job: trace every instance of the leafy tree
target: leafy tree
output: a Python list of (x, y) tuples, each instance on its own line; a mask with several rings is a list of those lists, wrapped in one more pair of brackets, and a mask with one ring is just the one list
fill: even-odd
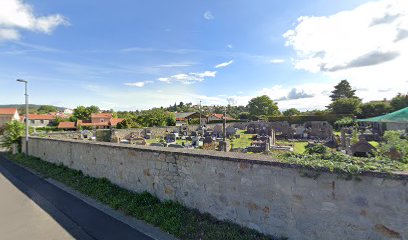
[(389, 104), (385, 102), (373, 102), (369, 103), (366, 103), (361, 105), (361, 116), (364, 117), (371, 117), (383, 115), (390, 112), (391, 108), (390, 104)]
[(82, 106), (78, 106), (78, 107), (74, 109), (73, 116), (74, 119), (85, 120), (90, 120), (91, 118), (91, 114), (94, 113), (99, 113), (100, 111), (99, 107), (92, 105), (93, 106), (86, 107)]
[(144, 126), (149, 127), (158, 126), (156, 127), (162, 126), (166, 126), (167, 122), (168, 114), (170, 114), (163, 109), (156, 108), (154, 109), (144, 111), (139, 115), (137, 119), (138, 123)]
[(126, 117), (128, 118), (125, 118), (122, 122), (118, 123), (116, 127), (119, 129), (123, 129), (136, 128), (140, 128), (141, 126), (136, 120), (135, 122), (135, 118), (131, 117)]
[(12, 148), (13, 144), (18, 144), (20, 150), (21, 148), (21, 137), (25, 135), (25, 125), (21, 122), (14, 120), (15, 121), (8, 122), (5, 124), (4, 129), (4, 134), (2, 146), (7, 148), (10, 149)]
[(247, 106), (249, 112), (252, 117), (255, 117), (263, 115), (268, 116), (276, 116), (280, 114), (277, 104), (266, 95), (256, 97), (250, 100)]
[(39, 107), (37, 111), (40, 114), (47, 114), (53, 112), (57, 112), (58, 110), (55, 106), (47, 105), (43, 105)]
[(174, 113), (168, 112), (165, 114), (167, 115), (166, 120), (166, 125), (169, 126), (175, 126), (176, 124), (176, 118)]
[(402, 109), (406, 107), (408, 107), (408, 94), (405, 95), (400, 93), (397, 96), (392, 99), (390, 103), (393, 110), (394, 111), (396, 111)]
[(289, 109), (288, 109), (282, 112), (283, 115), (288, 117), (296, 115), (299, 115), (301, 112), (295, 108), (291, 108)]
[(357, 98), (357, 96), (355, 94), (355, 90), (352, 89), (348, 81), (346, 80), (343, 80), (333, 88), (336, 88), (330, 93), (332, 93), (330, 96), (333, 102), (339, 99), (346, 98)]
[(330, 104), (330, 108), (331, 108), (333, 113), (338, 114), (358, 114), (360, 111), (361, 100), (357, 98), (342, 98), (335, 101)]
[(238, 116), (240, 120), (248, 120), (250, 116), (250, 113), (248, 112), (241, 112)]
[(344, 117), (334, 122), (334, 127), (335, 125), (336, 129), (339, 129), (343, 127), (349, 127), (354, 125), (354, 120), (350, 117)]

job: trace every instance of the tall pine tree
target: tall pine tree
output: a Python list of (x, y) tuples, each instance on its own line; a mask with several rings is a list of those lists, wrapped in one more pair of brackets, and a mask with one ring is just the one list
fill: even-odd
[(330, 96), (333, 102), (339, 99), (346, 98), (358, 98), (355, 94), (356, 90), (353, 90), (347, 80), (343, 80), (333, 88), (335, 88), (336, 89), (331, 92), (332, 93)]

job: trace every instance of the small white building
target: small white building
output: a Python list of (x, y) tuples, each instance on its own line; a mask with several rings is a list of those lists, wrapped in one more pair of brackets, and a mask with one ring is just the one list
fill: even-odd
[(63, 113), (67, 115), (69, 115), (73, 114), (74, 110), (73, 112), (73, 109), (69, 109), (68, 108), (64, 109)]

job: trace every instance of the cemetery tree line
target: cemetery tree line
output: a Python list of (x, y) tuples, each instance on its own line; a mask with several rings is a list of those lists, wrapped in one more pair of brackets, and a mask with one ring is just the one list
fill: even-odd
[[(251, 99), (246, 106), (204, 106), (194, 105), (191, 103), (176, 103), (166, 108), (155, 108), (148, 110), (127, 111), (115, 112), (112, 110), (102, 111), (112, 113), (114, 117), (124, 118), (125, 120), (118, 125), (118, 128), (130, 128), (162, 126), (174, 126), (176, 121), (175, 116), (175, 112), (196, 112), (201, 111), (203, 117), (212, 113), (223, 114), (226, 107), (228, 116), (238, 120), (267, 120), (269, 117), (282, 116), (289, 118), (293, 116), (325, 116), (330, 114), (343, 115), (352, 115), (361, 118), (365, 118), (377, 116), (401, 109), (408, 106), (408, 94), (399, 94), (389, 101), (374, 101), (362, 104), (362, 100), (356, 95), (356, 90), (352, 89), (350, 83), (346, 80), (342, 80), (336, 85), (331, 93), (330, 97), (332, 101), (326, 110), (317, 110), (302, 112), (295, 108), (291, 108), (281, 112), (276, 102), (266, 95), (259, 96)], [(74, 109), (73, 115), (68, 121), (84, 120), (85, 121), (90, 120), (91, 113), (97, 113), (101, 112), (97, 106), (91, 106), (87, 107), (79, 106)], [(50, 106), (45, 106), (38, 109), (45, 112), (55, 110)], [(348, 124), (352, 118), (348, 119), (344, 119), (341, 124)], [(56, 121), (66, 121), (61, 118)]]
[(331, 104), (327, 107), (329, 111), (335, 114), (349, 114), (356, 115), (362, 118), (372, 117), (382, 115), (408, 107), (408, 94), (404, 94), (400, 93), (389, 101), (375, 101), (364, 103), (362, 103), (362, 100), (355, 95), (356, 90), (353, 90), (347, 80), (341, 80), (334, 88), (330, 96), (332, 100)]

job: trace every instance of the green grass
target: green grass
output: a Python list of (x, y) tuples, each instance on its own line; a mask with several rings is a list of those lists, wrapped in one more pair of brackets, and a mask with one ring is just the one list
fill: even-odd
[(275, 238), (261, 234), (251, 229), (243, 227), (227, 221), (220, 221), (208, 214), (201, 213), (196, 210), (185, 207), (176, 202), (170, 201), (160, 201), (159, 199), (147, 192), (137, 193), (122, 188), (113, 184), (106, 179), (94, 178), (85, 175), (80, 171), (70, 169), (62, 165), (53, 164), (34, 157), (25, 158), (24, 155), (13, 155), (9, 154), (8, 157), (13, 161), (34, 170), (45, 177), (54, 179), (82, 193), (126, 214), (142, 220), (159, 228), (181, 239), (212, 239), (216, 240), (223, 239), (229, 240), (230, 239), (244, 240), (249, 239), (275, 239)]
[(238, 138), (232, 141), (231, 143), (232, 143), (234, 148), (245, 148), (251, 146), (252, 140), (253, 142), (252, 138), (256, 135), (252, 134), (245, 134), (245, 131), (243, 130), (239, 130), (238, 129), (237, 134), (240, 134), (240, 138)]
[(292, 146), (293, 148), (294, 153), (301, 154), (305, 152), (305, 146), (309, 143), (305, 142), (295, 142), (281, 141), (277, 141), (278, 146), (279, 145), (286, 146)]
[(375, 141), (369, 141), (370, 144), (374, 147), (378, 149), (378, 148), (380, 144), (379, 142)]

